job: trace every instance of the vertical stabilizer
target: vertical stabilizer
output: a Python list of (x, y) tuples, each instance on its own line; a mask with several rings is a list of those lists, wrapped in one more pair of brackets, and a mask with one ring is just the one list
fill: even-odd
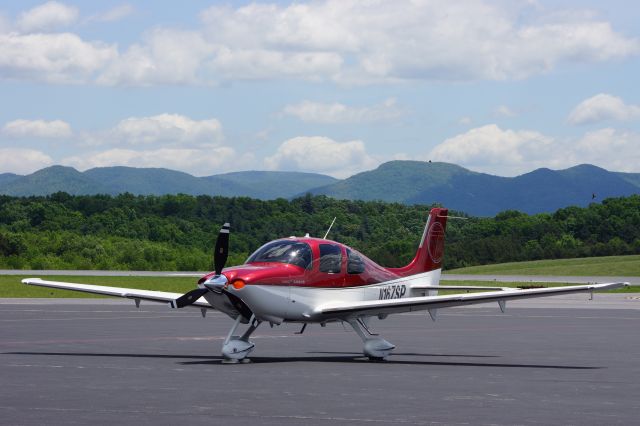
[(408, 276), (430, 271), (441, 269), (444, 255), (444, 246), (448, 209), (444, 208), (433, 208), (430, 212), (418, 249), (414, 258), (407, 266), (399, 268), (388, 268), (388, 270), (401, 276)]

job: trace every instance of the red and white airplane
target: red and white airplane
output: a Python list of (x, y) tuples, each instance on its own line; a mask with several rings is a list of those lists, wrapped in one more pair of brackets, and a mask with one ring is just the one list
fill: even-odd
[[(37, 278), (23, 279), (25, 284), (135, 299), (136, 307), (143, 300), (168, 303), (173, 308), (191, 307), (201, 309), (203, 317), (208, 309), (217, 309), (233, 319), (234, 323), (222, 347), (222, 356), (229, 362), (243, 361), (255, 346), (248, 338), (263, 321), (275, 326), (285, 322), (302, 324), (301, 334), (309, 323), (318, 323), (323, 326), (330, 322), (348, 323), (363, 341), (363, 354), (373, 360), (386, 359), (396, 346), (369, 331), (368, 323), (373, 316), (383, 320), (390, 314), (426, 310), (435, 322), (437, 309), (496, 301), (503, 312), (507, 300), (620, 288), (628, 283), (596, 284), (521, 290), (496, 287), (439, 286), (444, 248), (444, 239), (448, 210), (443, 208), (433, 208), (430, 213), (415, 258), (403, 268), (387, 268), (380, 266), (357, 251), (338, 242), (306, 236), (278, 239), (262, 246), (249, 257), (244, 265), (224, 268), (228, 256), (229, 236), (229, 223), (224, 224), (217, 239), (214, 256), (214, 271), (199, 279), (197, 288), (183, 295), (175, 293), (48, 281)], [(481, 292), (438, 296), (438, 289), (485, 290)], [(234, 335), (241, 323), (250, 325), (242, 335)]]

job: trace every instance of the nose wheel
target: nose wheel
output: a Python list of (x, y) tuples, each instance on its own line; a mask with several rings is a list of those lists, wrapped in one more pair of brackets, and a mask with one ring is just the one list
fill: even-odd
[(250, 321), (250, 327), (240, 336), (234, 335), (242, 320), (242, 316), (238, 315), (223, 344), (222, 351), (223, 363), (235, 364), (241, 362), (249, 362), (248, 355), (254, 349), (255, 344), (249, 340), (250, 335), (256, 330), (261, 323), (253, 315)]

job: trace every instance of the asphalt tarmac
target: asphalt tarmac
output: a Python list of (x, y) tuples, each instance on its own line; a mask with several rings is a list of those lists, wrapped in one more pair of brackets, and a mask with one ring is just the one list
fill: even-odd
[(0, 425), (224, 424), (228, 425), (443, 424), (448, 425), (637, 424), (640, 413), (640, 301), (636, 295), (597, 295), (592, 303), (582, 294), (561, 302), (572, 309), (549, 308), (536, 302), (508, 305), (505, 315), (494, 305), (440, 310), (436, 324), (425, 313), (392, 316), (372, 323), (374, 329), (398, 347), (387, 363), (370, 363), (360, 355), (361, 343), (355, 334), (339, 325), (309, 326), (303, 335), (296, 335), (297, 326), (259, 327), (252, 340), (257, 344), (250, 364), (223, 365), (218, 353), (232, 321), (217, 312), (202, 319), (198, 310), (169, 311), (164, 305), (143, 304), (138, 311), (131, 301), (98, 300), (52, 301), (4, 300), (0, 305)]

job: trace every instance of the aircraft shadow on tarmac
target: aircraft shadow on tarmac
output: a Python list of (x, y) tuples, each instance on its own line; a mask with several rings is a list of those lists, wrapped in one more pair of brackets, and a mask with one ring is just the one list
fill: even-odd
[[(5, 355), (63, 356), (78, 357), (130, 358), (174, 359), (179, 360), (187, 359), (191, 361), (177, 361), (181, 365), (222, 365), (223, 358), (219, 356), (148, 354), (110, 353), (36, 352), (4, 352)], [(522, 368), (545, 369), (590, 370), (605, 368), (597, 366), (583, 366), (536, 364), (492, 363), (473, 362), (405, 360), (392, 358), (379, 364), (392, 365), (452, 366), (486, 367), (501, 368)], [(331, 356), (322, 356), (284, 357), (250, 357), (251, 364), (258, 364), (304, 362), (351, 363), (371, 363), (367, 358), (358, 353), (332, 352), (309, 352), (313, 354), (335, 354)], [(452, 355), (408, 353), (395, 353), (392, 357), (403, 356), (441, 357), (498, 358), (500, 356), (490, 355)], [(340, 353), (344, 356), (336, 356)]]
[[(393, 352), (391, 356), (407, 356), (430, 357), (452, 357), (475, 358), (499, 358), (499, 355), (481, 355), (459, 354), (434, 354), (412, 353), (405, 353)], [(350, 352), (328, 351), (315, 351), (306, 353), (313, 354), (323, 354), (346, 355), (352, 355), (357, 357), (361, 357), (363, 353), (355, 352)]]

